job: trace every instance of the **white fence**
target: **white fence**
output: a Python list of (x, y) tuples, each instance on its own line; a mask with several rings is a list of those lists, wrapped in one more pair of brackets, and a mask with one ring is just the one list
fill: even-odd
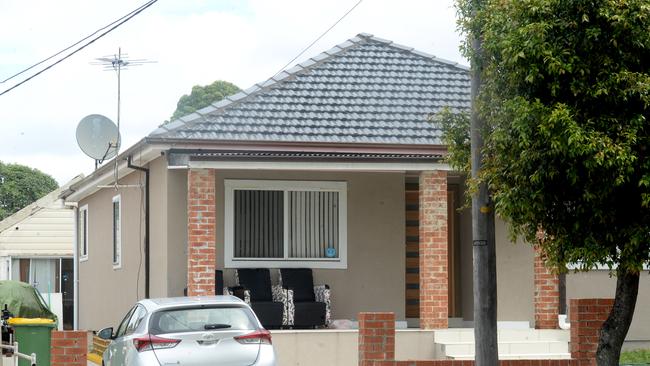
[(33, 353), (30, 355), (23, 354), (19, 352), (19, 347), (18, 342), (14, 342), (14, 344), (10, 345), (0, 344), (0, 348), (8, 350), (12, 352), (12, 355), (6, 357), (3, 354), (2, 361), (2, 366), (19, 366), (19, 359), (21, 358), (29, 361), (31, 366), (37, 366), (36, 355)]

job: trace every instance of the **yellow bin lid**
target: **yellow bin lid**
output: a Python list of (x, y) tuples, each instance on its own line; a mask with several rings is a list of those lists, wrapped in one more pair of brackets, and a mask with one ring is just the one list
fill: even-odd
[(49, 325), (54, 323), (54, 320), (45, 318), (21, 318), (16, 317), (8, 319), (8, 323), (10, 325)]

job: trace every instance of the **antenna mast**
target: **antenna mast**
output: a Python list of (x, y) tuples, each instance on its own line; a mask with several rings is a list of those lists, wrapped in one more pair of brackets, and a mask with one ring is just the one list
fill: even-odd
[[(96, 58), (96, 62), (92, 62), (93, 65), (101, 65), (105, 71), (115, 70), (117, 77), (117, 126), (119, 139), (121, 139), (120, 129), (121, 117), (121, 73), (122, 69), (127, 69), (127, 67), (136, 66), (140, 66), (147, 63), (153, 63), (157, 62), (144, 59), (128, 59), (128, 54), (121, 52), (121, 47), (118, 47), (118, 53), (111, 56), (105, 56), (100, 58)], [(118, 186), (118, 160), (115, 158), (114, 165), (114, 186), (117, 191)], [(121, 141), (118, 141), (118, 144), (116, 148), (116, 158), (119, 154), (119, 149), (121, 145)], [(96, 169), (97, 167), (97, 161), (96, 163)]]

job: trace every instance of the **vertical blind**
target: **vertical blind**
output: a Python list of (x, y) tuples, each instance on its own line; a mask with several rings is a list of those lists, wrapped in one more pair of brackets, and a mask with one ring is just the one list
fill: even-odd
[(290, 258), (326, 258), (326, 248), (333, 248), (335, 252), (334, 257), (338, 257), (338, 192), (293, 191), (289, 195), (289, 242)]
[(284, 253), (283, 239), (284, 235), (284, 213), (283, 209), (284, 195), (283, 191), (258, 190), (235, 190), (234, 195), (234, 225), (234, 243), (235, 257), (246, 258), (284, 258)]
[[(339, 193), (318, 191), (287, 191), (287, 207), (285, 207), (285, 192), (269, 190), (234, 190), (234, 257), (239, 258), (328, 258), (327, 249), (332, 247), (330, 255), (334, 258), (339, 258)], [(286, 238), (288, 242), (288, 253), (285, 253), (285, 210), (288, 220)]]

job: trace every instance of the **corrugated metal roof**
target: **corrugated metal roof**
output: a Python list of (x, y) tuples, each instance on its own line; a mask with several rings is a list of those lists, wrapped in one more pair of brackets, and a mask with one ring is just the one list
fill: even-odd
[(366, 34), (361, 34), (262, 83), (187, 116), (163, 126), (150, 134), (148, 139), (156, 140), (179, 139), (222, 141), (353, 143), (425, 145), (440, 145), (440, 127), (430, 118), (447, 106), (456, 112), (470, 109), (470, 77), (466, 67)]

